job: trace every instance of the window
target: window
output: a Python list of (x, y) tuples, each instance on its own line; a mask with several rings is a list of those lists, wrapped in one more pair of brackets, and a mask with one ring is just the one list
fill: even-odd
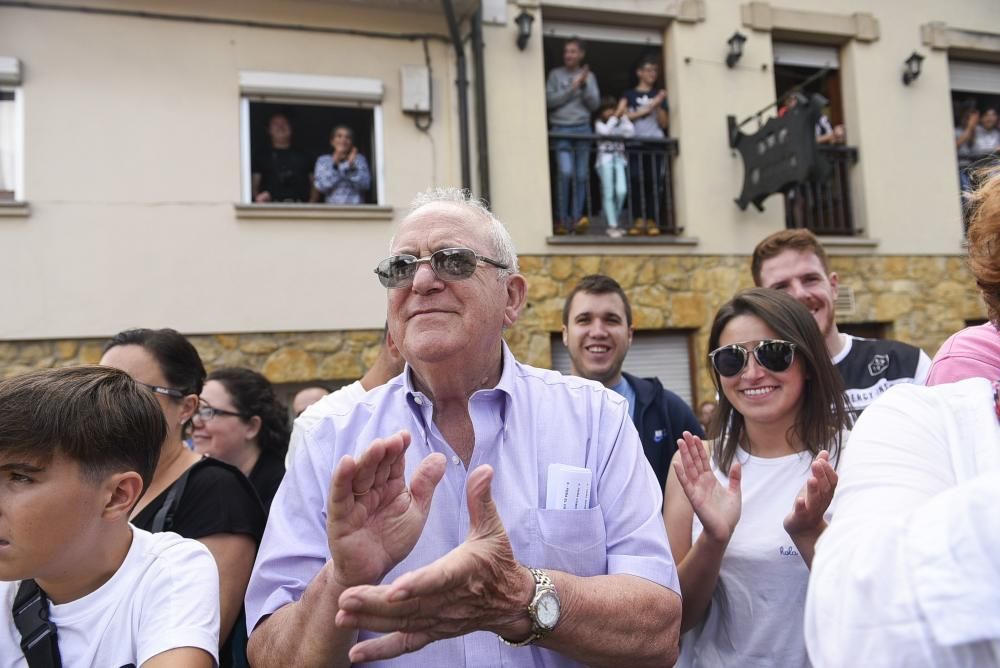
[[(633, 375), (641, 377), (657, 377), (665, 388), (677, 394), (690, 405), (695, 394), (692, 369), (691, 338), (689, 331), (661, 330), (659, 331), (637, 331), (623, 365), (623, 370)], [(562, 341), (561, 334), (556, 333), (551, 335), (552, 368), (565, 374), (570, 374), (571, 362), (568, 351)]]
[(21, 92), (19, 87), (20, 81), (20, 63), (16, 58), (0, 57), (0, 202), (8, 202), (23, 201), (23, 118)]
[(790, 104), (796, 103), (791, 94), (797, 92), (807, 97), (816, 94), (822, 95), (828, 102), (816, 127), (817, 144), (821, 161), (821, 176), (818, 180), (801, 184), (785, 193), (786, 226), (790, 228), (805, 228), (821, 235), (854, 235), (857, 231), (853, 217), (849, 169), (857, 159), (857, 149), (846, 143), (851, 129), (844, 127), (839, 65), (839, 51), (837, 47), (821, 45), (783, 42), (773, 42), (775, 88), (777, 98), (781, 103), (778, 113), (783, 114)]
[(958, 174), (958, 182), (961, 192), (961, 203), (966, 224), (970, 213), (966, 194), (976, 187), (982, 170), (997, 161), (1000, 148), (1000, 130), (998, 126), (997, 113), (1000, 109), (1000, 64), (949, 59), (949, 70)]
[[(381, 80), (255, 72), (243, 72), (240, 77), (241, 92), (242, 198), (243, 203), (361, 205), (377, 205), (384, 202), (384, 185), (382, 147)], [(340, 152), (335, 162), (330, 159)]]

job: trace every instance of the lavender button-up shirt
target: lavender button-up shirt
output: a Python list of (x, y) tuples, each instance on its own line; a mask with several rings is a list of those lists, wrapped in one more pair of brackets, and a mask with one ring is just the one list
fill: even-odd
[[(407, 480), (426, 455), (441, 451), (449, 460), (446, 472), (436, 491), (423, 533), (409, 556), (386, 576), (385, 583), (441, 557), (465, 541), (469, 523), (465, 489), (468, 472), (485, 463), (496, 470), (491, 490), (517, 560), (524, 565), (585, 576), (624, 574), (640, 576), (679, 593), (678, 579), (661, 516), (661, 493), (628, 413), (625, 400), (597, 383), (519, 364), (504, 344), (502, 376), (496, 388), (477, 391), (468, 402), (476, 439), (468, 470), (434, 425), (432, 402), (409, 383), (409, 371), (367, 394), (353, 409), (329, 416), (305, 430), (303, 443), (277, 492), (246, 596), (247, 624), (252, 630), (263, 617), (296, 600), (331, 556), (326, 535), (326, 503), (332, 472), (343, 454), (360, 455), (374, 439), (408, 428), (414, 438), (405, 455)], [(422, 666), (574, 666), (576, 662), (542, 647), (510, 648), (489, 632), (476, 632), (438, 642), (394, 660), (365, 665)], [(548, 465), (565, 464), (589, 469), (592, 474), (590, 509), (569, 511), (545, 508)], [(360, 641), (377, 634), (360, 631)]]

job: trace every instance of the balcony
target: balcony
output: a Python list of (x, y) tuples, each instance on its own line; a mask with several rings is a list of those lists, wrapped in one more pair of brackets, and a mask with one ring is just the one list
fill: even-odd
[(785, 195), (786, 227), (790, 229), (805, 228), (817, 235), (838, 236), (852, 236), (862, 232), (856, 226), (854, 221), (849, 173), (850, 167), (858, 161), (858, 151), (856, 147), (840, 145), (822, 145), (817, 147), (819, 154), (827, 160), (831, 168), (828, 178), (817, 182), (806, 182), (790, 188)]
[[(672, 186), (672, 159), (680, 152), (676, 138), (625, 138), (586, 134), (549, 132), (550, 174), (554, 210), (551, 243), (602, 242), (625, 243), (646, 243), (663, 236), (673, 239), (683, 231), (676, 219)], [(621, 170), (606, 164), (601, 165), (607, 187), (616, 189), (622, 202), (617, 217), (619, 233), (615, 233), (608, 220), (607, 209), (617, 204), (611, 190), (606, 198), (597, 164), (600, 150), (617, 154)], [(580, 225), (581, 216), (586, 218), (587, 225)]]

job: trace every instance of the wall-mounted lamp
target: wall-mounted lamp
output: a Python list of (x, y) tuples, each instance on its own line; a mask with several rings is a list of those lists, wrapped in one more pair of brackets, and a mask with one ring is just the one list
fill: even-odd
[(914, 51), (906, 60), (904, 63), (903, 81), (904, 85), (908, 85), (918, 78), (921, 72), (921, 64), (924, 57)]
[(515, 20), (518, 30), (517, 45), (520, 50), (524, 50), (531, 35), (532, 25), (534, 17), (526, 11), (522, 10)]
[(726, 64), (728, 68), (733, 68), (743, 55), (743, 46), (747, 39), (745, 36), (737, 31), (727, 41), (729, 51), (726, 57)]

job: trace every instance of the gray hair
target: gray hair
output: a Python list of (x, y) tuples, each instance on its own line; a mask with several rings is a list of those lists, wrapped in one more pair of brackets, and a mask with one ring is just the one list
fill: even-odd
[[(454, 187), (446, 188), (437, 187), (429, 189), (417, 195), (411, 203), (409, 214), (411, 215), (425, 206), (437, 203), (449, 203), (465, 207), (489, 224), (487, 231), (494, 255), (493, 259), (506, 265), (508, 269), (498, 269), (499, 276), (503, 277), (519, 272), (518, 258), (512, 238), (504, 225), (489, 209), (485, 200), (473, 196), (469, 190)], [(390, 250), (394, 242), (394, 236), (390, 243)]]

